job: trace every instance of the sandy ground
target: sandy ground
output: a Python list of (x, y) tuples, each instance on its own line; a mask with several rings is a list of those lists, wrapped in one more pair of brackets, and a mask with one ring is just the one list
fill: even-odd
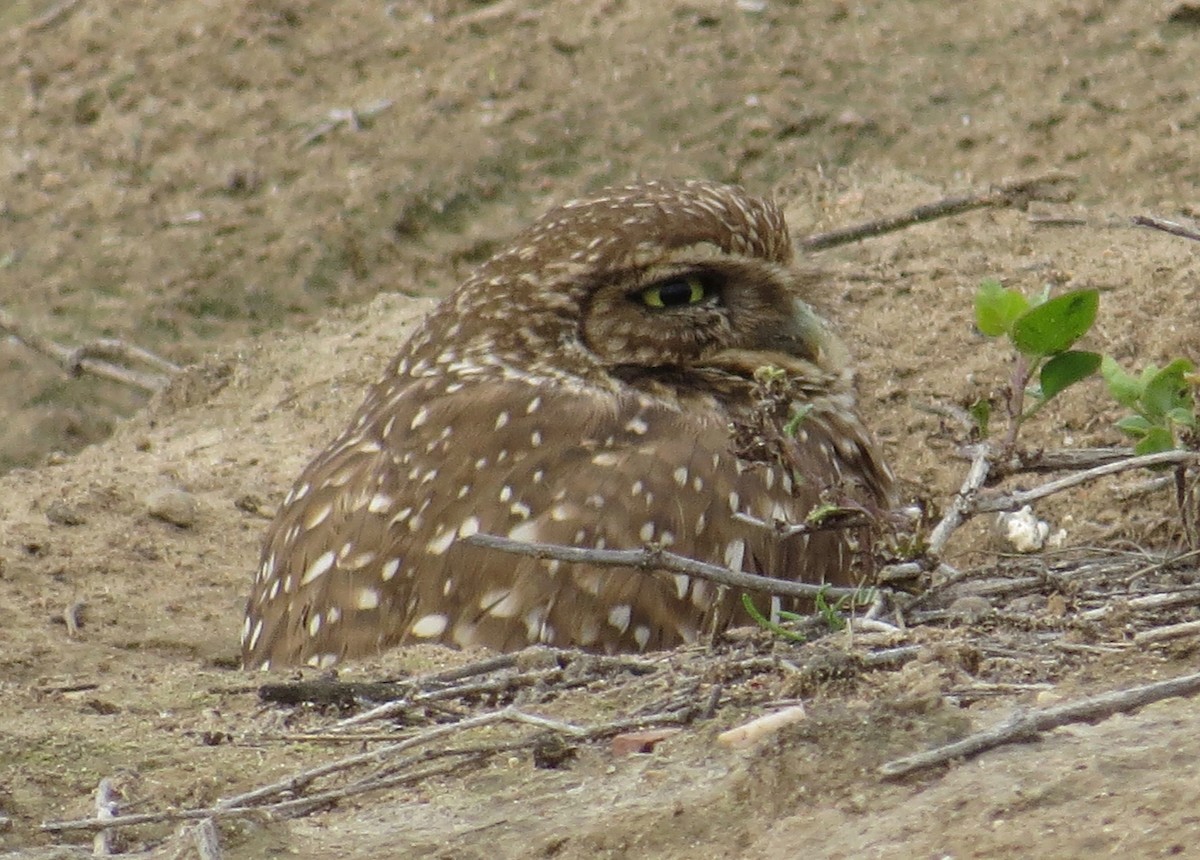
[[(90, 815), (98, 780), (113, 778), (126, 812), (202, 806), (348, 752), (341, 747), (290, 739), (339, 715), (261, 705), (255, 678), (235, 668), (241, 608), (266, 520), (303, 463), (336, 432), (420, 314), (524, 221), (580, 190), (637, 176), (707, 176), (779, 196), (797, 235), (878, 216), (1009, 177), (1063, 169), (1077, 176), (1074, 201), (976, 213), (813, 256), (829, 278), (823, 304), (857, 355), (863, 406), (911, 496), (943, 507), (963, 475), (956, 428), (926, 406), (967, 403), (998, 388), (1009, 372), (1006, 352), (971, 330), (971, 295), (985, 276), (1027, 290), (1100, 287), (1102, 316), (1087, 344), (1133, 366), (1198, 353), (1193, 315), (1200, 283), (1196, 244), (1129, 226), (1130, 214), (1200, 215), (1200, 104), (1193, 85), (1200, 44), (1195, 6), (1183, 3), (1110, 2), (814, 3), (426, 2), (416, 3), (85, 0), (48, 19), (49, 4), (17, 3), (0, 12), (0, 306), (25, 326), (67, 344), (120, 336), (190, 367), (149, 404), (117, 384), (73, 378), (10, 341), (0, 344), (0, 642), (0, 850), (41, 857), (90, 838), (38, 832), (41, 821)], [(1087, 598), (1046, 577), (1022, 627), (1015, 619), (914, 629), (888, 645), (919, 645), (921, 657), (905, 666), (801, 685), (780, 669), (733, 680), (724, 706), (643, 756), (618, 757), (597, 741), (560, 769), (535, 769), (526, 753), (495, 757), (476, 770), (360, 797), (301, 819), (221, 824), (225, 856), (397, 857), (1004, 857), (1189, 856), (1198, 840), (1197, 720), (1192, 702), (1175, 699), (894, 783), (878, 778), (880, 763), (1001, 720), (1010, 712), (1192, 671), (1195, 640), (1133, 646), (1137, 618), (1086, 631), (1075, 649), (1042, 648), (1030, 631), (1062, 628), (1047, 606), (1057, 597), (1070, 613)], [(1147, 476), (1126, 476), (1039, 506), (1072, 547), (1103, 556), (1170, 549), (1178, 533), (1169, 493), (1129, 495)], [(1118, 444), (1117, 409), (1096, 382), (1068, 393), (1029, 429), (1029, 446)], [(528, 693), (522, 706), (588, 724), (632, 709), (645, 689)], [(780, 699), (804, 697), (810, 719), (747, 752), (717, 745), (715, 735)], [(479, 657), (416, 650), (347, 669), (343, 678), (379, 678)], [(1003, 565), (983, 524), (971, 525), (949, 548), (956, 565)], [(184, 843), (170, 823), (127, 829), (117, 847), (169, 855)], [(151, 515), (167, 491), (181, 491), (191, 520), (184, 528)], [(773, 645), (775, 657), (806, 666), (813, 646)], [(1195, 577), (1186, 565), (1169, 573), (1174, 585)], [(1186, 605), (1169, 620), (1195, 620)]]

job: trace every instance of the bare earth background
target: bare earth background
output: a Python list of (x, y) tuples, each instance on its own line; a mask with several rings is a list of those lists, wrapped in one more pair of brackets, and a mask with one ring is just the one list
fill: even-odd
[[(950, 433), (921, 404), (966, 402), (997, 387), (1008, 371), (1003, 352), (971, 331), (971, 294), (985, 276), (1026, 289), (1100, 287), (1102, 317), (1089, 343), (1131, 366), (1199, 353), (1195, 316), (1200, 287), (1200, 247), (1129, 226), (1129, 215), (1200, 216), (1200, 6), (1151, 0), (636, 2), (629, 1), (83, 0), (46, 19), (50, 4), (25, 0), (0, 7), (0, 307), (37, 332), (66, 343), (118, 336), (192, 367), (149, 406), (121, 386), (63, 374), (9, 341), (0, 348), (0, 694), (0, 849), (41, 857), (85, 838), (39, 834), (41, 821), (90, 815), (96, 782), (114, 777), (130, 811), (203, 805), (346, 752), (282, 739), (295, 715), (259, 705), (254, 679), (235, 669), (240, 611), (266, 519), (301, 466), (335, 432), (421, 313), (529, 218), (579, 191), (636, 177), (713, 177), (784, 199), (795, 235), (863, 220), (1008, 177), (1064, 168), (1079, 176), (1074, 203), (972, 214), (813, 257), (830, 274), (824, 302), (858, 357), (864, 409), (912, 494), (944, 503), (965, 472)], [(223, 825), (228, 857), (1043, 857), (1189, 855), (1200, 838), (1200, 718), (1192, 701), (1173, 700), (895, 784), (876, 777), (879, 763), (1000, 719), (1012, 709), (1192, 671), (1195, 644), (1052, 654), (1006, 667), (953, 657), (972, 629), (937, 641), (911, 666), (808, 689), (810, 723), (748, 754), (714, 745), (714, 736), (754, 711), (725, 709), (643, 756), (616, 760), (599, 744), (563, 770), (538, 770), (518, 755), (463, 777), (362, 798), (288, 823)], [(1041, 507), (1073, 546), (1164, 549), (1176, 535), (1169, 499), (1118, 493), (1145, 478), (1134, 475)], [(1090, 382), (1047, 411), (1027, 441), (1048, 446), (1119, 443), (1107, 395)], [(342, 672), (366, 678), (464, 661), (464, 656), (422, 648)], [(186, 529), (148, 515), (153, 495), (182, 489), (197, 507)], [(960, 565), (989, 559), (986, 529), (975, 525), (951, 546)], [(1042, 692), (965, 697), (954, 691), (985, 680), (1037, 682)], [(129, 831), (124, 847), (149, 850), (172, 834), (164, 824)], [(586, 722), (588, 698), (556, 703)], [(76, 605), (83, 625), (70, 636), (61, 614)], [(1063, 227), (1036, 223), (1041, 214), (1082, 220)]]

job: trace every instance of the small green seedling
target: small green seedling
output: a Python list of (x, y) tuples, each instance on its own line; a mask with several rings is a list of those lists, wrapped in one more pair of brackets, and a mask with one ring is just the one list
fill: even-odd
[(1111, 356), (1104, 356), (1100, 371), (1111, 393), (1118, 403), (1136, 413), (1117, 422), (1117, 428), (1135, 441), (1134, 452), (1140, 455), (1172, 450), (1177, 446), (1178, 433), (1195, 433), (1199, 427), (1193, 393), (1195, 367), (1190, 360), (1179, 358), (1162, 368), (1150, 363), (1139, 375), (1127, 374)]
[[(808, 641), (804, 635), (788, 629), (772, 621), (758, 610), (754, 603), (751, 594), (743, 593), (741, 597), (743, 606), (748, 615), (762, 628), (788, 640), (802, 643)], [(780, 618), (786, 620), (797, 620), (801, 617), (793, 613), (780, 611)]]
[[(831, 604), (828, 600), (823, 587), (817, 594), (814, 601), (816, 613), (820, 616), (830, 630), (837, 631), (845, 629), (847, 623), (841, 614), (845, 611), (852, 611), (856, 608), (869, 606), (874, 602), (876, 595), (875, 588), (861, 588), (853, 594), (844, 594)], [(757, 609), (750, 594), (742, 593), (742, 604), (747, 613), (760, 627), (789, 640), (799, 642), (807, 641), (805, 636), (770, 620)], [(808, 620), (811, 616), (781, 610), (779, 614), (780, 621), (791, 622)]]
[(811, 404), (795, 405), (792, 414), (784, 426), (783, 430), (786, 436), (795, 438), (800, 429), (800, 426), (813, 410), (814, 406)]
[[(980, 332), (991, 337), (1007, 337), (1017, 351), (1018, 357), (1014, 370), (1008, 407), (1010, 423), (1006, 446), (1013, 444), (1020, 426), (1062, 391), (1094, 374), (1101, 366), (1102, 356), (1096, 352), (1072, 349), (1073, 344), (1090, 330), (1095, 320), (1099, 304), (1099, 291), (1094, 289), (1075, 290), (1052, 298), (1046, 292), (1032, 300), (1015, 289), (1006, 288), (994, 280), (986, 280), (980, 285), (975, 298), (975, 321)], [(986, 434), (990, 408), (984, 402), (978, 402), (970, 408), (982, 434)], [(1024, 408), (1024, 399), (1028, 396), (1034, 401), (1028, 409)]]

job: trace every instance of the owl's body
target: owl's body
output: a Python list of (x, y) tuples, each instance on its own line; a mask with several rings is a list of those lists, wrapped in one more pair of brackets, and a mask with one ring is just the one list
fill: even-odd
[(856, 413), (841, 347), (804, 302), (805, 279), (790, 266), (792, 251), (780, 210), (729, 186), (693, 183), (643, 183), (567, 204), (543, 217), (435, 309), (377, 383), (345, 432), (307, 467), (287, 497), (266, 539), (242, 634), (246, 666), (326, 665), (412, 641), (512, 650), (537, 642), (607, 651), (655, 649), (695, 640), (708, 625), (725, 626), (741, 612), (739, 598), (697, 578), (518, 557), (462, 543), (465, 536), (486, 532), (525, 541), (621, 550), (657, 544), (684, 555), (749, 572), (813, 582), (848, 582), (853, 536), (834, 531), (793, 537), (734, 516), (743, 512), (764, 522), (801, 522), (828, 490), (872, 508), (886, 505), (892, 480)]

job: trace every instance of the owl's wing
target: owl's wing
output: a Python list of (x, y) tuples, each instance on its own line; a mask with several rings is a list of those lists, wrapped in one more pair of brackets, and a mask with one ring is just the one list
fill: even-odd
[[(350, 429), (311, 463), (289, 493), (267, 537), (243, 628), (243, 656), (248, 667), (305, 663), (325, 665), (408, 641), (433, 641), (510, 650), (536, 642), (609, 651), (651, 649), (695, 640), (709, 620), (724, 625), (733, 611), (733, 598), (716, 605), (717, 587), (685, 576), (530, 559), (461, 543), (461, 537), (484, 532), (524, 541), (631, 550), (654, 542), (683, 555), (755, 573), (814, 581), (841, 576), (847, 567), (840, 538), (824, 536), (781, 538), (775, 530), (734, 519), (739, 510), (764, 520), (800, 521), (818, 501), (822, 485), (836, 479), (824, 449), (801, 445), (794, 464), (746, 463), (733, 450), (729, 420), (718, 408), (677, 411), (654, 401), (550, 390), (518, 379), (456, 387), (434, 379), (375, 389)], [(837, 447), (818, 419), (806, 424), (814, 446)]]

